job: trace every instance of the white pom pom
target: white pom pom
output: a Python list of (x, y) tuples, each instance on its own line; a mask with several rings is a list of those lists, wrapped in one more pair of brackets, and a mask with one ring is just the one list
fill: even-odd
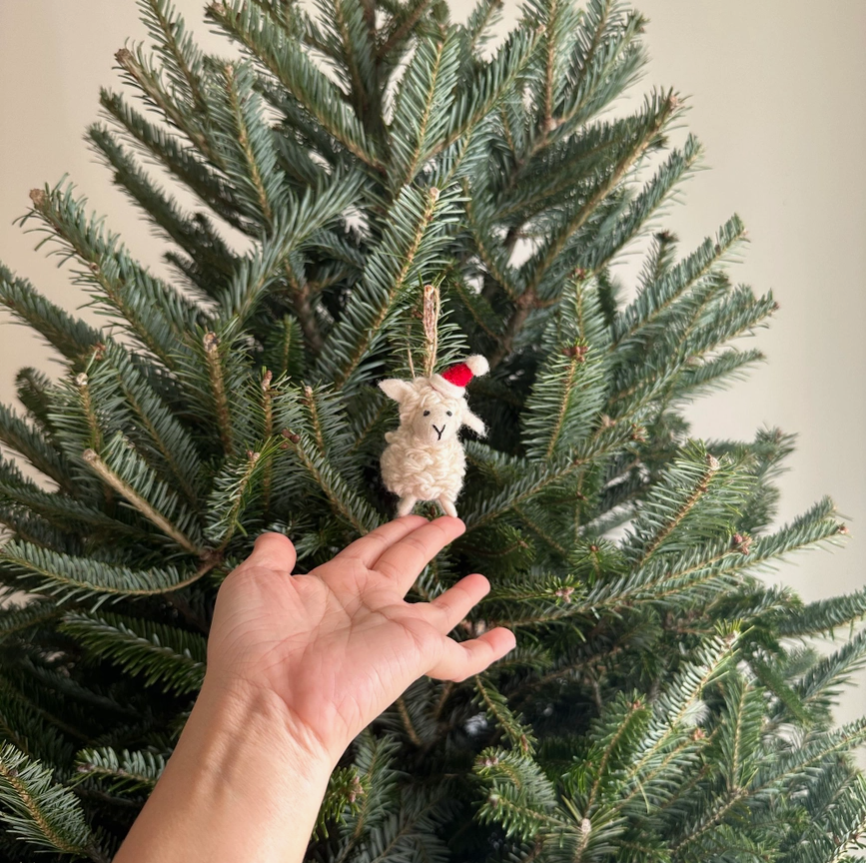
[(467, 365), (474, 375), (485, 375), (489, 370), (489, 364), (487, 359), (481, 355), (471, 355), (463, 361)]

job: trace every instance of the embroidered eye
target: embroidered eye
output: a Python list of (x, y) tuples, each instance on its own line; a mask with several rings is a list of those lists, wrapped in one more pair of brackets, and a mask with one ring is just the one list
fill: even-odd
[(430, 412), (429, 410), (425, 410), (423, 413), (424, 416), (426, 416), (430, 414)]
[(446, 412), (448, 416), (452, 416), (452, 410), (451, 412), (450, 410)]

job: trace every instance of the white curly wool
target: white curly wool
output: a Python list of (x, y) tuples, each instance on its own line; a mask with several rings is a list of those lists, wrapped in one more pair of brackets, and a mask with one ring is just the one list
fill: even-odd
[(462, 488), (465, 471), (465, 457), (462, 446), (459, 441), (452, 439), (437, 445), (416, 443), (413, 435), (405, 430), (385, 433), (385, 438), (389, 445), (382, 454), (381, 461), (382, 477), (387, 488), (401, 498), (398, 507), (398, 516), (407, 515), (417, 501), (438, 499), (446, 514), (456, 516), (455, 501)]
[(485, 424), (469, 408), (461, 387), (450, 385), (438, 375), (411, 380), (391, 379), (380, 381), (379, 385), (386, 394), (399, 403), (400, 427), (395, 431), (384, 434), (388, 444), (380, 459), (383, 481), (387, 489), (399, 496), (398, 516), (409, 514), (417, 501), (437, 500), (447, 515), (457, 517), (455, 502), (462, 488), (466, 465), (464, 451), (456, 434), (464, 424), (482, 436), (486, 434)]

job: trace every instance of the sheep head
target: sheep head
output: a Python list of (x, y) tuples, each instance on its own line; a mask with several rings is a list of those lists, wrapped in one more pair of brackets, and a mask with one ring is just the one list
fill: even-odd
[(407, 429), (414, 439), (425, 444), (436, 445), (456, 438), (458, 430), (465, 424), (481, 436), (487, 434), (484, 422), (469, 409), (465, 397), (454, 397), (438, 391), (430, 378), (420, 377), (411, 381), (388, 379), (380, 381), (379, 386), (388, 396), (399, 403), (400, 429)]

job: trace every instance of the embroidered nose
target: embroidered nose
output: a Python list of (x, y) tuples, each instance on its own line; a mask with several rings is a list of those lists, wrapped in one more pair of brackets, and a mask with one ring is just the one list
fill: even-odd
[(432, 424), (432, 427), (437, 431), (438, 435), (438, 439), (441, 440), (442, 433), (444, 432), (445, 426), (444, 424), (441, 430), (436, 427), (435, 424)]

